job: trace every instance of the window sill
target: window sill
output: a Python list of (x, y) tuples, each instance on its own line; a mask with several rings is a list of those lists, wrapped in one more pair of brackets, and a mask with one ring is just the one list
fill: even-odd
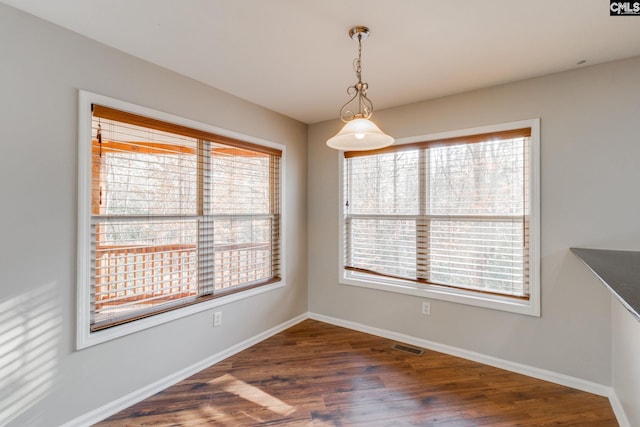
[(94, 332), (88, 332), (88, 326), (84, 333), (79, 334), (77, 338), (77, 350), (85, 348), (102, 343), (137, 332), (175, 320), (217, 307), (248, 298), (286, 286), (284, 280), (269, 284), (211, 299), (207, 301), (187, 306), (181, 308), (120, 325)]
[(525, 315), (540, 317), (539, 299), (533, 294), (529, 300), (523, 300), (471, 291), (444, 287), (433, 285), (423, 285), (408, 281), (396, 279), (379, 277), (360, 273), (345, 272), (339, 280), (340, 284), (408, 295), (468, 305)]

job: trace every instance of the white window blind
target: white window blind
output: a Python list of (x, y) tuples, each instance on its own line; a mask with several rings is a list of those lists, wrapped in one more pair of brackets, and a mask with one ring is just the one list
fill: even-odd
[(280, 280), (280, 150), (229, 138), (93, 104), (91, 190), (91, 330), (95, 331), (227, 294)]
[(421, 283), (483, 292), (524, 299), (529, 299), (529, 157), (531, 128), (513, 130), (396, 146), (370, 152), (346, 152), (344, 164), (344, 251), (345, 269), (352, 272), (403, 279)]

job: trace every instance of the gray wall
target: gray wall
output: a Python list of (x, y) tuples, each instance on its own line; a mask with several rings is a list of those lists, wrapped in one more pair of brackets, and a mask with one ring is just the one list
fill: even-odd
[[(0, 425), (11, 419), (13, 425), (58, 425), (174, 373), (307, 311), (306, 263), (306, 125), (290, 119), (102, 45), (0, 4), (0, 295)], [(286, 174), (287, 287), (219, 308), (225, 314), (223, 327), (212, 329), (212, 312), (208, 311), (80, 351), (74, 351), (75, 341), (77, 130), (78, 89), (83, 89), (238, 132), (284, 144), (287, 148)]]
[[(386, 132), (398, 138), (541, 117), (541, 318), (432, 300), (430, 317), (420, 315), (421, 302), (419, 298), (338, 284), (338, 236), (339, 220), (338, 153), (325, 145), (325, 141), (339, 129), (337, 120), (311, 126), (309, 132), (308, 222), (309, 290), (310, 311), (476, 352), (606, 385), (611, 385), (611, 306), (609, 293), (569, 251), (570, 246), (627, 249), (640, 249), (640, 199), (637, 195), (640, 181), (638, 124), (640, 120), (640, 57), (556, 74), (458, 95), (375, 112), (374, 119)], [(375, 87), (370, 94), (375, 99)]]

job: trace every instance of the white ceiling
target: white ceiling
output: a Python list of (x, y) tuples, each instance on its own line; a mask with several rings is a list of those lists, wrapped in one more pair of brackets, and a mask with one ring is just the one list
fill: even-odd
[[(357, 43), (348, 38), (348, 29), (355, 25), (369, 25), (372, 35), (363, 44), (363, 80), (369, 84), (369, 93), (376, 110), (612, 60), (640, 55), (640, 16), (610, 17), (607, 0), (374, 0), (359, 1), (327, 0), (0, 0), (5, 3), (113, 47), (309, 124), (337, 117), (339, 108), (347, 99), (346, 88), (357, 81), (351, 65), (357, 53)], [(586, 65), (576, 65), (581, 60), (587, 60)]]

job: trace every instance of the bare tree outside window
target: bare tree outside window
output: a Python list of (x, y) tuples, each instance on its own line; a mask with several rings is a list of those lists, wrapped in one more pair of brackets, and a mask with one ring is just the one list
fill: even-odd
[(462, 138), (419, 144), (409, 147), (391, 147), (371, 153), (349, 153), (344, 160), (345, 192), (345, 268), (351, 271), (524, 298), (528, 298), (528, 184), (529, 128), (517, 132), (472, 136), (466, 141)]

